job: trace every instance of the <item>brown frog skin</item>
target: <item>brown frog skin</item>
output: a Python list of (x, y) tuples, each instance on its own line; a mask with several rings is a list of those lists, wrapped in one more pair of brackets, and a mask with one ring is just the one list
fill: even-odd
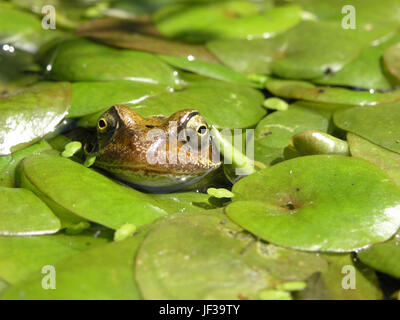
[(203, 180), (221, 166), (216, 150), (213, 146), (207, 123), (196, 110), (181, 110), (168, 117), (158, 116), (146, 119), (140, 116), (130, 108), (122, 105), (117, 105), (112, 107), (99, 118), (97, 125), (97, 144), (94, 151), (96, 157), (95, 166), (109, 172), (119, 179), (135, 185), (142, 189), (154, 192), (175, 191), (181, 189), (192, 189), (199, 181)]

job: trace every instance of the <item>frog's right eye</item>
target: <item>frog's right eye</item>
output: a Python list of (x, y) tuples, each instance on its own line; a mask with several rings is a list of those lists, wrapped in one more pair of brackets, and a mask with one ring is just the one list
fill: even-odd
[(102, 131), (106, 130), (106, 129), (108, 126), (107, 120), (104, 118), (100, 118), (98, 121), (98, 122), (97, 126), (100, 131)]

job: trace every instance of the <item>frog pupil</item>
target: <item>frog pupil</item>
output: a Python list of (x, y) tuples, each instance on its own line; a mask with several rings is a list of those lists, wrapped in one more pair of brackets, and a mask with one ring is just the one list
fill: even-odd
[(104, 129), (107, 125), (105, 120), (101, 119), (100, 119), (98, 123), (98, 125), (100, 129)]
[(197, 130), (197, 131), (200, 135), (204, 135), (206, 133), (207, 127), (205, 125), (201, 125)]

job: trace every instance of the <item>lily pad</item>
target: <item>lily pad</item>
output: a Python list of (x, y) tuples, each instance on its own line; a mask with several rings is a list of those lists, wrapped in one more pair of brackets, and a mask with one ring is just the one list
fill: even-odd
[(46, 205), (34, 194), (31, 191), (20, 188), (12, 188), (0, 187), (0, 203), (2, 203), (0, 211), (0, 235), (11, 236), (21, 236), (45, 234), (49, 234), (57, 232), (60, 228), (60, 222), (58, 219)]
[(346, 110), (339, 111), (334, 114), (334, 123), (340, 128), (344, 130), (358, 135), (378, 145), (395, 152), (400, 153), (400, 145), (399, 141), (400, 137), (400, 129), (399, 125), (400, 117), (400, 103), (394, 104), (384, 104), (377, 106), (356, 107)]
[(70, 236), (63, 233), (59, 233), (54, 235), (47, 235), (31, 237), (0, 237), (0, 277), (4, 279), (11, 284), (15, 284), (23, 280), (33, 273), (41, 274), (42, 267), (46, 265), (52, 265), (58, 261), (74, 255), (93, 247), (109, 242), (113, 233), (107, 231), (89, 230), (74, 236)]
[[(140, 116), (145, 117), (157, 116), (161, 115), (168, 116), (182, 109), (194, 109), (199, 111), (209, 124), (222, 128), (244, 128), (254, 126), (264, 116), (266, 112), (262, 105), (264, 97), (260, 92), (252, 88), (240, 85), (227, 83), (220, 81), (204, 79), (206, 80), (190, 83), (186, 89), (179, 91), (163, 93), (149, 98), (143, 101), (133, 105), (128, 106), (136, 111)], [(97, 113), (83, 118), (79, 121), (79, 125), (86, 127), (94, 127), (101, 113)]]
[(344, 88), (336, 87), (332, 87), (316, 86), (308, 82), (303, 81), (281, 80), (269, 80), (266, 84), (266, 88), (272, 93), (280, 97), (294, 99), (316, 102), (333, 104), (354, 105), (360, 105), (360, 106), (392, 103), (400, 100), (400, 90), (396, 90), (387, 92), (363, 91), (356, 91)]
[(133, 104), (141, 102), (147, 98), (161, 93), (166, 91), (166, 87), (161, 85), (146, 83), (142, 83), (125, 80), (121, 80), (119, 81), (89, 82), (77, 82), (72, 85), (72, 90), (71, 107), (67, 116), (73, 118), (80, 117), (105, 110), (116, 104)]
[(396, 184), (400, 186), (400, 154), (390, 151), (366, 140), (352, 133), (348, 133), (347, 138), (350, 150), (352, 156), (358, 158), (363, 159), (370, 162), (385, 171), (392, 179)]
[(328, 73), (337, 72), (360, 55), (361, 51), (376, 41), (381, 41), (394, 31), (389, 28), (374, 27), (369, 30), (358, 29), (352, 30), (346, 30), (341, 27), (340, 23), (328, 21), (304, 21), (289, 30), (270, 39), (260, 40), (226, 40), (214, 41), (207, 43), (207, 48), (225, 64), (237, 71), (245, 72), (270, 73), (282, 78), (295, 79), (312, 79), (321, 77)]
[[(318, 257), (301, 253), (291, 253), (287, 250), (268, 246), (258, 247), (255, 239), (241, 232), (240, 228), (229, 222), (223, 214), (208, 214), (182, 215), (170, 216), (154, 228), (143, 241), (136, 258), (136, 277), (142, 295), (146, 299), (241, 299), (257, 298), (260, 290), (270, 288), (289, 279), (298, 280), (313, 273), (325, 269), (326, 265)], [(292, 268), (279, 269), (283, 262), (292, 261)], [(270, 266), (276, 275), (268, 272)]]
[(218, 80), (241, 84), (255, 87), (257, 85), (243, 74), (233, 70), (223, 65), (215, 63), (198, 60), (196, 60), (193, 56), (189, 56), (185, 58), (165, 55), (159, 55), (160, 58), (173, 66), (184, 70), (189, 71)]
[(235, 38), (264, 37), (269, 36), (286, 30), (300, 22), (302, 13), (301, 9), (297, 4), (273, 7), (267, 2), (254, 3), (241, 1), (222, 2), (210, 3), (203, 5), (191, 5), (174, 4), (164, 7), (157, 11), (153, 17), (156, 25), (160, 32), (166, 36), (192, 42), (203, 42), (211, 39), (226, 38)]
[(381, 59), (386, 49), (400, 39), (396, 36), (389, 39), (378, 45), (369, 47), (362, 51), (359, 57), (336, 73), (313, 80), (314, 83), (328, 85), (349, 86), (359, 88), (381, 90), (388, 90), (392, 88), (392, 86), (389, 80), (386, 76), (382, 67), (382, 63)]
[(396, 278), (400, 278), (400, 271), (399, 267), (400, 255), (400, 235), (398, 234), (390, 240), (383, 243), (374, 245), (364, 250), (359, 251), (357, 255), (362, 262), (377, 270), (388, 274)]
[(303, 103), (296, 103), (289, 106), (288, 110), (284, 111), (278, 111), (270, 114), (259, 122), (255, 130), (255, 136), (254, 140), (255, 146), (255, 160), (259, 161), (265, 164), (269, 165), (282, 158), (283, 154), (283, 149), (289, 145), (292, 136), (300, 132), (307, 130), (318, 130), (326, 132), (328, 130), (329, 122), (329, 113), (319, 111), (308, 108)]
[(396, 85), (400, 85), (400, 42), (393, 45), (386, 50), (383, 56), (383, 58), (385, 69), (388, 73), (389, 75)]
[(168, 39), (160, 37), (159, 31), (155, 31), (155, 26), (146, 22), (134, 21), (126, 19), (106, 18), (92, 21), (80, 27), (76, 30), (76, 34), (111, 46), (127, 49), (131, 49), (182, 57), (186, 57), (191, 56), (200, 60), (218, 63), (220, 61), (201, 44), (192, 44)]
[[(328, 263), (328, 269), (320, 273), (316, 273), (307, 279), (307, 285), (306, 289), (295, 294), (295, 299), (306, 300), (375, 300), (383, 298), (376, 275), (372, 269), (364, 265), (355, 259), (352, 254), (321, 254), (320, 256)], [(343, 288), (343, 284), (348, 284), (346, 280), (346, 275), (349, 279), (350, 272), (354, 275), (355, 283), (355, 287), (347, 289)]]
[(33, 145), (9, 155), (0, 157), (0, 186), (8, 187), (12, 187), (16, 186), (15, 176), (15, 172), (18, 165), (25, 157), (35, 154), (38, 154), (42, 152), (51, 150), (51, 146), (45, 141), (43, 140)]
[(33, 143), (48, 133), (54, 130), (56, 126), (64, 117), (67, 113), (70, 104), (71, 86), (67, 83), (42, 83), (25, 89), (5, 99), (0, 99), (0, 156), (9, 154), (29, 145)]
[(169, 66), (152, 54), (144, 52), (129, 50), (120, 50), (94, 43), (84, 39), (65, 40), (47, 53), (47, 58), (43, 58), (42, 64), (47, 68), (49, 78), (57, 80), (82, 81), (99, 81), (126, 80), (156, 84), (162, 84), (174, 88), (179, 86), (180, 81), (177, 73)]
[[(244, 178), (235, 184), (232, 191), (235, 195), (232, 202), (226, 209), (228, 216), (242, 227), (260, 237), (275, 244), (302, 250), (343, 252), (356, 250), (371, 244), (389, 239), (396, 232), (400, 225), (400, 190), (383, 171), (365, 161), (349, 157), (326, 155), (315, 155), (288, 160)], [(331, 228), (334, 220), (335, 228)]]
[(27, 158), (22, 162), (23, 174), (34, 187), (61, 207), (73, 214), (101, 224), (113, 229), (117, 229), (126, 223), (133, 223), (138, 227), (149, 223), (166, 214), (164, 210), (154, 205), (150, 196), (117, 183), (98, 173), (66, 158), (52, 155), (41, 155)]
[(56, 290), (43, 290), (41, 285), (44, 275), (40, 273), (34, 273), (24, 281), (20, 282), (5, 292), (0, 298), (4, 300), (25, 299), (29, 300), (34, 299), (56, 300), (63, 299), (86, 299), (90, 297), (95, 300), (132, 300), (141, 299), (135, 282), (133, 269), (134, 267), (134, 257), (138, 247), (143, 238), (144, 234), (143, 232), (136, 236), (122, 241), (109, 243), (110, 244), (100, 245), (73, 256), (54, 263), (54, 267), (56, 271)]

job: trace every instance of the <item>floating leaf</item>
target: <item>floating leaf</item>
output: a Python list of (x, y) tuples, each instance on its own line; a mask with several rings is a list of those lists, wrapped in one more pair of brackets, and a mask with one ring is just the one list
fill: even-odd
[(166, 36), (192, 42), (203, 42), (211, 39), (224, 38), (236, 38), (263, 37), (284, 31), (297, 24), (301, 19), (301, 8), (296, 5), (290, 5), (275, 7), (271, 7), (270, 3), (255, 3), (247, 2), (231, 1), (227, 2), (210, 3), (203, 5), (191, 5), (174, 4), (165, 7), (156, 12), (153, 18), (158, 29)]
[(385, 171), (392, 179), (396, 184), (400, 186), (400, 154), (390, 151), (366, 140), (352, 133), (348, 133), (347, 138), (350, 150), (352, 156), (358, 158), (363, 159), (370, 162)]
[(114, 105), (121, 104), (133, 104), (141, 102), (147, 98), (161, 93), (167, 90), (165, 86), (147, 83), (142, 83), (125, 80), (119, 81), (89, 82), (77, 82), (72, 85), (72, 90), (71, 107), (69, 111), (68, 117), (74, 118), (92, 114), (97, 112), (101, 112), (109, 108)]
[(0, 211), (0, 235), (11, 236), (20, 236), (35, 235), (55, 233), (60, 229), (60, 222), (58, 219), (46, 205), (34, 194), (31, 191), (20, 188), (12, 188), (0, 187), (0, 202), (2, 205)]
[[(205, 118), (209, 125), (213, 125), (223, 128), (244, 128), (254, 126), (265, 114), (265, 110), (262, 106), (263, 96), (261, 93), (254, 89), (240, 85), (225, 83), (221, 81), (211, 80), (206, 79), (189, 85), (185, 90), (165, 93), (154, 96), (136, 104), (128, 106), (137, 112), (140, 116), (145, 117), (157, 116), (161, 115), (168, 116), (182, 109), (194, 109), (199, 111), (201, 115)], [(82, 118), (79, 123), (82, 126), (94, 127), (101, 113)]]
[(71, 236), (60, 233), (53, 235), (47, 235), (31, 237), (0, 237), (0, 277), (12, 284), (18, 283), (26, 278), (33, 273), (44, 276), (41, 272), (42, 267), (46, 265), (53, 265), (58, 261), (86, 250), (92, 247), (103, 244), (110, 241), (110, 232), (106, 231), (89, 230), (79, 234), (80, 235)]
[(56, 126), (64, 117), (67, 113), (70, 104), (71, 86), (67, 83), (42, 83), (25, 89), (5, 99), (0, 99), (0, 155), (6, 155), (16, 151), (33, 143), (46, 134), (54, 130)]
[(207, 43), (207, 48), (225, 64), (237, 71), (251, 73), (273, 74), (281, 78), (296, 79), (312, 79), (321, 77), (329, 73), (337, 72), (359, 56), (363, 48), (367, 47), (377, 41), (381, 41), (393, 33), (393, 29), (374, 26), (369, 29), (343, 29), (340, 23), (327, 21), (304, 21), (289, 30), (270, 39), (256, 40), (220, 40)]
[(34, 299), (55, 300), (64, 299), (62, 300), (88, 299), (88, 297), (95, 300), (131, 300), (140, 299), (140, 295), (137, 288), (134, 277), (134, 259), (135, 253), (139, 245), (143, 238), (144, 233), (123, 241), (115, 242), (95, 247), (76, 255), (54, 263), (54, 267), (56, 271), (56, 290), (43, 290), (41, 283), (44, 275), (38, 272), (33, 274), (25, 280), (12, 287), (1, 296), (2, 300), (25, 299), (30, 300)]
[(14, 187), (16, 185), (15, 180), (15, 172), (18, 165), (25, 157), (35, 154), (38, 154), (42, 152), (51, 150), (51, 146), (45, 141), (43, 140), (33, 145), (9, 155), (0, 157), (0, 186), (10, 187)]
[(400, 271), (399, 267), (400, 255), (400, 235), (397, 235), (390, 240), (386, 242), (379, 244), (374, 245), (364, 250), (359, 251), (357, 255), (362, 262), (373, 268), (377, 270), (388, 274), (396, 278), (400, 278)]
[(273, 163), (282, 159), (284, 148), (289, 145), (292, 136), (300, 132), (313, 129), (314, 130), (327, 131), (329, 124), (329, 117), (327, 113), (308, 108), (306, 104), (296, 103), (290, 106), (287, 111), (278, 111), (270, 114), (259, 122), (255, 130), (255, 160), (256, 160), (268, 165)]
[(384, 73), (381, 60), (383, 54), (388, 47), (400, 39), (398, 37), (391, 37), (390, 39), (378, 45), (366, 48), (361, 52), (360, 56), (336, 73), (326, 75), (321, 78), (312, 80), (314, 83), (328, 85), (332, 85), (349, 86), (358, 88), (371, 89), (388, 90), (392, 88), (391, 83)]
[[(379, 287), (378, 280), (373, 270), (355, 260), (352, 254), (319, 254), (323, 259), (327, 261), (328, 265), (328, 269), (320, 273), (315, 273), (308, 279), (306, 289), (295, 293), (295, 299), (308, 300), (371, 300), (382, 299), (383, 295)], [(354, 278), (355, 282), (351, 282)]]
[(356, 91), (348, 89), (336, 87), (319, 87), (307, 82), (302, 81), (280, 80), (269, 80), (266, 84), (266, 88), (272, 93), (280, 97), (294, 99), (331, 104), (354, 105), (361, 105), (359, 106), (370, 105), (383, 104), (395, 102), (400, 100), (400, 90), (396, 90), (382, 93), (383, 92), (365, 91)]
[(154, 205), (150, 196), (119, 184), (90, 169), (86, 168), (82, 165), (65, 158), (57, 156), (45, 155), (26, 158), (22, 164), (23, 174), (29, 182), (43, 194), (65, 210), (73, 214), (104, 225), (111, 228), (116, 229), (128, 222), (140, 226), (151, 222), (164, 215), (166, 211)]
[(291, 140), (291, 144), (296, 150), (298, 152), (303, 155), (328, 154), (335, 154), (339, 155), (348, 156), (349, 154), (349, 147), (347, 142), (343, 140), (337, 138), (326, 133), (315, 130), (308, 130), (299, 133), (293, 136)]
[[(300, 257), (293, 253), (288, 252), (281, 257), (279, 248), (274, 254), (266, 248), (263, 254), (259, 252), (254, 239), (243, 233), (222, 214), (208, 214), (186, 215), (179, 214), (170, 216), (151, 231), (142, 244), (139, 250), (136, 261), (136, 277), (141, 293), (145, 299), (238, 299), (257, 298), (258, 292), (263, 289), (271, 288), (282, 282), (282, 278), (292, 277), (297, 280), (301, 275), (310, 274), (316, 270), (320, 270), (319, 258), (302, 253)], [(296, 270), (285, 270), (277, 271), (286, 259), (291, 260)], [(277, 272), (278, 278), (268, 272), (270, 267)]]
[(170, 55), (182, 57), (186, 57), (191, 56), (200, 60), (218, 63), (220, 61), (206, 49), (203, 45), (197, 44), (193, 44), (161, 38), (159, 33), (151, 23), (145, 22), (128, 20), (128, 19), (105, 18), (92, 21), (78, 28), (76, 35), (83, 36), (113, 46), (126, 49), (130, 49)]
[[(283, 162), (244, 178), (233, 186), (234, 200), (226, 209), (228, 216), (236, 223), (263, 239), (282, 246), (311, 251), (333, 251), (337, 252), (350, 251), (389, 239), (400, 227), (400, 190), (394, 185), (383, 171), (367, 162), (353, 158), (340, 156), (319, 155), (296, 158)], [(332, 221), (335, 221), (335, 228), (332, 228)]]
[(159, 55), (160, 58), (173, 66), (184, 70), (189, 71), (205, 76), (218, 80), (241, 84), (256, 87), (256, 83), (251, 81), (250, 79), (243, 74), (233, 70), (223, 65), (215, 63), (198, 60), (191, 56), (183, 58), (184, 57), (179, 57), (163, 55)]
[(385, 69), (388, 73), (396, 85), (400, 85), (400, 42), (393, 45), (386, 50), (383, 56), (383, 58)]
[(381, 104), (383, 105), (375, 106), (355, 107), (350, 109), (339, 111), (334, 114), (334, 123), (340, 128), (358, 135), (378, 145), (395, 152), (400, 153), (400, 129), (399, 125), (400, 121), (400, 104)]
[(180, 82), (177, 72), (155, 56), (149, 53), (129, 50), (120, 50), (94, 43), (84, 39), (75, 39), (62, 42), (47, 54), (47, 58), (42, 61), (48, 71), (48, 77), (55, 80), (84, 81), (99, 81), (126, 80), (156, 84), (162, 84), (173, 88), (178, 87)]

